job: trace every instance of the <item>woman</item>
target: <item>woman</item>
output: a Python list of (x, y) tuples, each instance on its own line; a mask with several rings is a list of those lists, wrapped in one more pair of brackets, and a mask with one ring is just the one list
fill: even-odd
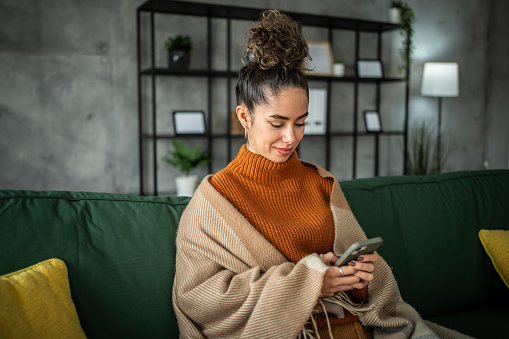
[(308, 47), (296, 23), (277, 11), (266, 11), (259, 23), (248, 31), (247, 51), (254, 56), (241, 70), (237, 87), (237, 115), (245, 130), (247, 142), (240, 150), (238, 155), (225, 169), (203, 180), (181, 218), (177, 239), (177, 258), (173, 300), (181, 334), (185, 338), (216, 337), (290, 338), (311, 336), (325, 338), (415, 337), (423, 335), (437, 337), (412, 308), (403, 302), (389, 267), (377, 254), (365, 255), (340, 268), (332, 265), (351, 244), (366, 237), (352, 214), (337, 182), (332, 175), (317, 166), (299, 161), (295, 150), (304, 135), (304, 126), (308, 111), (308, 85), (302, 66), (308, 54)]

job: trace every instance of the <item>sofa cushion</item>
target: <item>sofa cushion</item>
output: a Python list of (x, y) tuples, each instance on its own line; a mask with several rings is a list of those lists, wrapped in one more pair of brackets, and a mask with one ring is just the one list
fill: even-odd
[(178, 325), (173, 311), (171, 294), (174, 272), (176, 231), (181, 214), (190, 198), (174, 197), (142, 197), (135, 195), (80, 192), (56, 192), (0, 191), (0, 258), (10, 258), (0, 261), (0, 274), (5, 274), (50, 258), (59, 258), (65, 261), (69, 272), (69, 280), (72, 294), (83, 330), (88, 337), (106, 338), (178, 337)]
[(424, 317), (476, 307), (492, 302), (509, 299), (509, 291), (495, 271), (478, 238), (480, 228), (493, 229), (508, 229), (509, 222), (509, 170), (492, 170), (446, 173), (437, 175), (386, 177), (363, 179), (342, 183), (341, 186), (354, 214), (369, 237), (381, 236), (384, 240), (384, 245), (380, 247), (379, 252), (392, 268), (404, 300), (414, 306)]
[(488, 230), (484, 229), (479, 231), (479, 236), (484, 248), (492, 261), (495, 268), (503, 280), (507, 287), (509, 287), (509, 230)]
[(65, 263), (58, 259), (50, 259), (24, 269), (0, 277), (0, 338), (86, 338), (80, 325), (77, 313), (71, 298), (67, 269)]

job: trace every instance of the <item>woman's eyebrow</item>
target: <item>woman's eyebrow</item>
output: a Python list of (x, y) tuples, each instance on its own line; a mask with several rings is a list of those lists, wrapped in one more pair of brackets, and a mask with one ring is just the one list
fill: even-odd
[[(276, 119), (281, 120), (290, 120), (289, 118), (278, 114), (274, 114), (268, 117)], [(310, 114), (307, 112), (297, 118), (297, 120), (307, 117)]]

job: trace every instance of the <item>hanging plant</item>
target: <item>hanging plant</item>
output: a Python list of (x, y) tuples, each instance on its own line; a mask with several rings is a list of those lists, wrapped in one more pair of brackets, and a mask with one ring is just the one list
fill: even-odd
[(414, 34), (413, 24), (415, 21), (415, 15), (413, 10), (406, 2), (402, 1), (392, 1), (391, 6), (392, 8), (396, 8), (400, 10), (400, 16), (401, 20), (400, 27), (400, 33), (403, 38), (403, 42), (402, 46), (399, 51), (403, 61), (403, 65), (399, 66), (399, 71), (405, 75), (405, 79), (409, 84), (410, 78), (410, 67), (413, 61), (412, 55), (415, 47), (413, 43), (413, 32)]

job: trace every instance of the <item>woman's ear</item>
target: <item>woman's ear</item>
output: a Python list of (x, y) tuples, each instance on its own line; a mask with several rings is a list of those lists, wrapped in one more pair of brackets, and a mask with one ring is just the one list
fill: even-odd
[(249, 113), (246, 106), (242, 105), (240, 105), (236, 107), (236, 113), (239, 120), (243, 127), (246, 128), (250, 127), (250, 122)]

